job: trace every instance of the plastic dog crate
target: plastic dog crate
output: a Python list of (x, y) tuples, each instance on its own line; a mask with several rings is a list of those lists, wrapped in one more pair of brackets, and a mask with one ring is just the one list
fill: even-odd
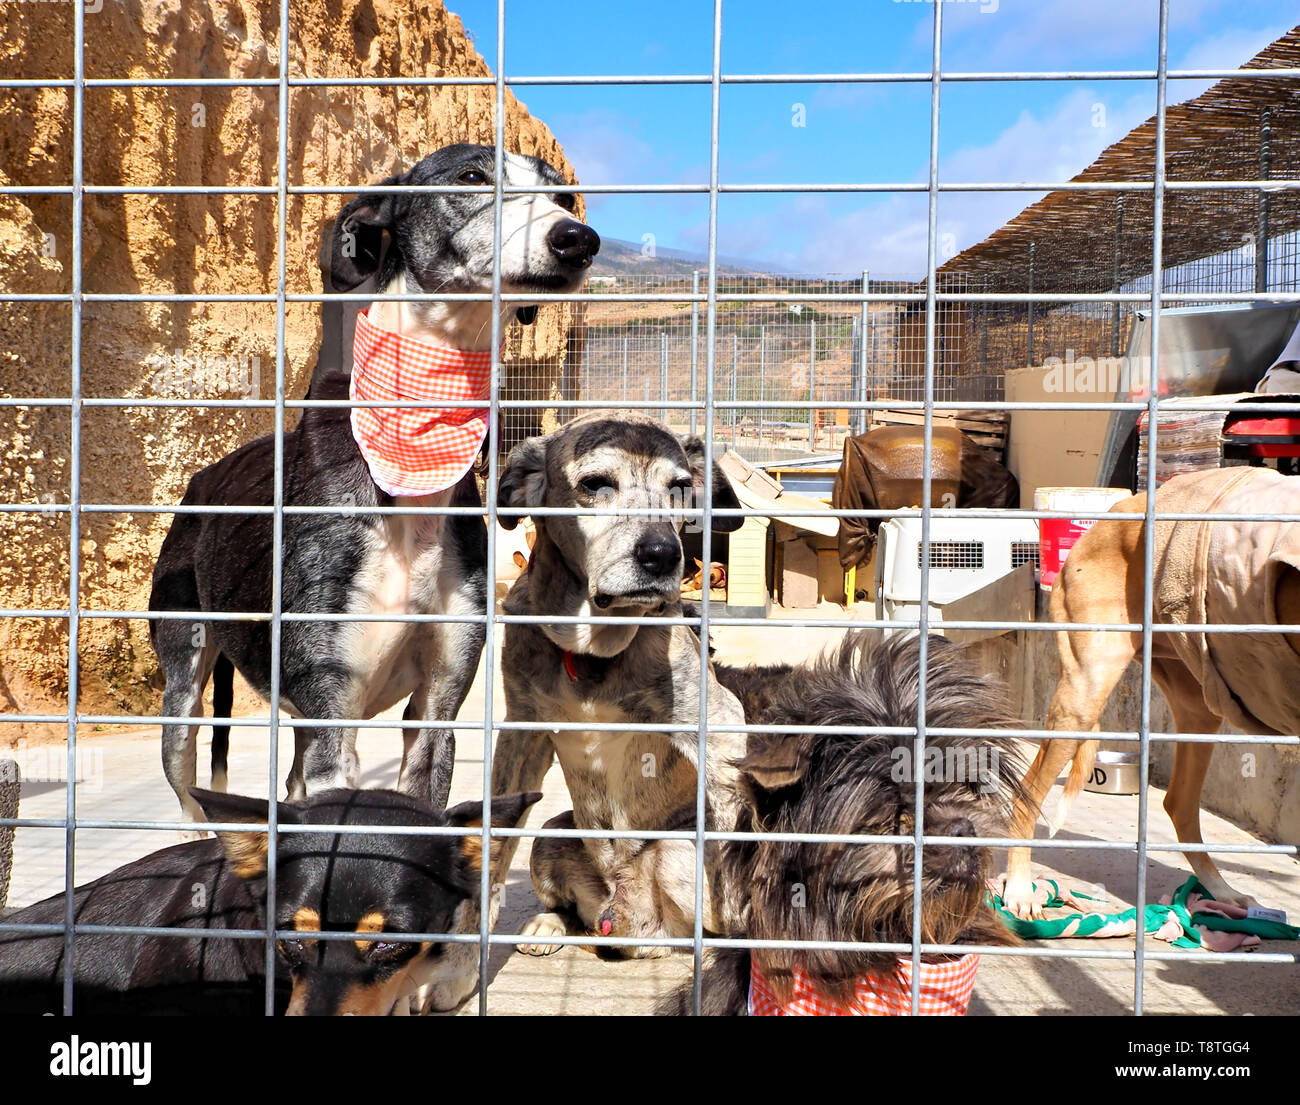
[[(974, 511), (971, 517), (931, 519), (929, 554), (929, 618), (933, 632), (942, 634), (943, 607), (996, 581), (1025, 564), (1039, 565), (1039, 529), (1037, 520), (982, 516)], [(879, 619), (912, 619), (919, 618), (923, 567), (920, 517), (886, 520), (879, 529), (876, 563), (876, 612)], [(907, 629), (885, 629), (887, 635)]]

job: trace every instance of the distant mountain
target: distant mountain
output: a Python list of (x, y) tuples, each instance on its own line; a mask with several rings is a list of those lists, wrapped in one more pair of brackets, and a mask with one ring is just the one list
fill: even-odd
[[(654, 257), (643, 255), (641, 244), (615, 239), (602, 237), (600, 251), (592, 265), (590, 275), (595, 277), (640, 276), (689, 276), (697, 269), (703, 273), (707, 268), (707, 256), (673, 249), (656, 248)], [(769, 274), (779, 270), (773, 266), (763, 262), (718, 255), (718, 272), (730, 275)]]

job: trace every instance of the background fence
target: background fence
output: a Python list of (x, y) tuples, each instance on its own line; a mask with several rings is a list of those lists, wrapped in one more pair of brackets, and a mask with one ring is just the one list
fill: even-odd
[[(923, 302), (781, 301), (780, 295), (863, 294), (878, 296), (924, 292), (924, 282), (876, 278), (766, 274), (720, 275), (714, 334), (715, 392), (724, 404), (791, 402), (791, 407), (724, 408), (718, 412), (717, 437), (758, 464), (840, 452), (845, 435), (867, 430), (872, 411), (852, 404), (921, 400), (925, 382), (925, 312)], [(576, 313), (561, 386), (567, 398), (590, 400), (591, 407), (570, 408), (567, 417), (609, 405), (701, 398), (708, 352), (699, 303), (686, 297), (699, 294), (702, 271), (693, 277), (624, 275), (596, 278), (590, 290), (634, 296), (683, 294), (681, 302), (602, 302), (596, 295)], [(1123, 356), (1140, 303), (1030, 302), (938, 302), (934, 342), (934, 400), (977, 403), (1004, 399), (1005, 373), (1052, 358)], [(1203, 293), (1179, 304), (1183, 307), (1225, 305), (1224, 294), (1257, 292), (1264, 296), (1300, 290), (1300, 231), (1286, 231), (1257, 249), (1254, 242), (1165, 268), (1161, 286), (1171, 293)], [(937, 275), (937, 290), (956, 295), (993, 292), (1002, 279), (946, 269)], [(679, 430), (699, 431), (699, 413), (665, 407), (655, 413)], [(1150, 295), (1152, 282), (1149, 272), (1116, 285), (1119, 294)], [(1031, 252), (1024, 270), (1024, 293), (1034, 291), (1034, 256)], [(771, 295), (769, 302), (728, 300), (730, 293)], [(1081, 284), (1096, 283), (1097, 273), (1077, 272)], [(1292, 192), (1272, 204), (1295, 202)], [(506, 386), (502, 398), (515, 398), (517, 392)]]
[[(817, 295), (917, 294), (915, 281), (872, 278), (864, 272), (861, 277), (758, 274), (718, 276), (713, 357), (716, 396), (725, 406), (717, 412), (716, 437), (758, 463), (840, 452), (845, 434), (866, 431), (870, 411), (845, 404), (921, 399), (924, 385), (925, 319), (915, 303), (819, 301)], [(700, 294), (704, 271), (689, 277), (624, 276), (597, 278), (591, 290), (631, 295), (683, 295), (682, 302), (603, 302), (595, 295), (578, 315), (565, 368), (565, 395), (591, 401), (592, 409), (622, 403), (702, 397), (709, 354), (702, 304), (686, 297)], [(969, 311), (959, 304), (942, 304), (938, 310), (936, 399), (973, 400), (1001, 398), (1001, 375), (967, 359)], [(676, 429), (700, 432), (700, 413), (662, 407), (657, 413)], [(761, 302), (730, 299), (731, 295), (760, 295), (771, 298)], [(790, 405), (744, 408), (749, 401)]]

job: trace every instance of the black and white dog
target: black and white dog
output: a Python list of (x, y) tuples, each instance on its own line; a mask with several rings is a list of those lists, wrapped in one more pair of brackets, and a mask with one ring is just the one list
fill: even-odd
[[(431, 508), (420, 514), (287, 514), (283, 520), (280, 607), (287, 612), (363, 615), (473, 615), (485, 613), (487, 575), (485, 526), (478, 516), (438, 514), (438, 507), (482, 505), (472, 470), (446, 489), (418, 496), (392, 495), (378, 485), (354, 434), (347, 408), (306, 409), (298, 426), (284, 437), (283, 500), (288, 505), (359, 507), (414, 506)], [(493, 267), (494, 148), (461, 144), (442, 149), (381, 184), (484, 186), (484, 193), (367, 193), (348, 202), (334, 223), (329, 276), (335, 290), (348, 291), (373, 278), (383, 294), (427, 293), (428, 300), (376, 302), (367, 313), (371, 325), (425, 348), (490, 356), (491, 302), (439, 301), (438, 294), (490, 291)], [(409, 696), (399, 789), (442, 810), (447, 799), (454, 756), (451, 730), (418, 723), (455, 717), (473, 679), (485, 637), (481, 623), (308, 620), (281, 623), (280, 706), (298, 718), (371, 718)], [(154, 620), (151, 637), (166, 681), (162, 713), (175, 717), (201, 717), (203, 687), (215, 673), (214, 712), (229, 714), (234, 668), (268, 700), (271, 682), (271, 635), (268, 621), (203, 620), (207, 612), (263, 612), (271, 609), (273, 523), (270, 514), (177, 514), (154, 567), (150, 611), (196, 611), (195, 619)], [(597, 234), (573, 216), (572, 194), (543, 193), (506, 196), (502, 212), (501, 289), (507, 293), (576, 291), (600, 245)], [(273, 437), (255, 440), (193, 476), (182, 501), (184, 505), (267, 506), (274, 500)], [(287, 783), (290, 799), (356, 782), (355, 726), (297, 728), (295, 759)], [(164, 770), (188, 817), (202, 821), (202, 811), (187, 790), (195, 781), (197, 724), (180, 722), (162, 727)], [(557, 170), (534, 157), (504, 155), (505, 184), (521, 187), (564, 184)], [(212, 788), (225, 788), (228, 726), (214, 726)], [(349, 376), (333, 372), (313, 383), (313, 398), (348, 399)], [(502, 325), (513, 314), (531, 323), (536, 306), (503, 306)]]

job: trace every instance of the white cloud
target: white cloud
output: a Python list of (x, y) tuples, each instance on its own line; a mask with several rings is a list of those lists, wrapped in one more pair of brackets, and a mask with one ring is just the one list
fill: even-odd
[[(550, 127), (563, 147), (567, 160), (579, 170), (579, 183), (587, 185), (613, 185), (645, 180), (648, 167), (655, 163), (652, 146), (639, 136), (636, 120), (616, 112), (597, 108), (578, 115), (558, 115), (549, 120)], [(600, 197), (589, 197), (589, 203), (599, 201)]]
[[(925, 196), (901, 195), (869, 198), (798, 194), (764, 206), (763, 214), (735, 215), (749, 206), (724, 196), (720, 209), (719, 251), (730, 256), (760, 258), (790, 271), (854, 273), (866, 267), (881, 275), (918, 275), (924, 270), (927, 226)], [(1023, 83), (1025, 109), (991, 141), (955, 148), (947, 129), (939, 178), (944, 181), (1023, 182), (1068, 180), (1155, 111), (1153, 83), (1116, 81), (1078, 85), (1051, 101), (1041, 98), (1059, 92), (1061, 86)], [(977, 2), (946, 4), (945, 12), (947, 68), (995, 68), (1010, 61), (1036, 68), (1095, 65), (1155, 42), (1155, 0), (1094, 0), (1090, 4), (1000, 1), (996, 12), (982, 13)], [(585, 184), (704, 179), (705, 164), (686, 165), (681, 149), (655, 151), (634, 120), (610, 110), (598, 109), (551, 121)], [(1261, 16), (1248, 0), (1181, 0), (1172, 6), (1171, 68), (1233, 68), (1248, 59), (1290, 27), (1272, 7)], [(957, 252), (978, 242), (1040, 197), (1023, 192), (943, 193), (939, 210), (939, 239)], [(878, 90), (850, 86), (818, 90), (819, 105), (868, 109)], [(708, 225), (698, 222), (672, 237), (674, 246), (704, 251)], [(1177, 82), (1169, 86), (1171, 104), (1198, 94), (1212, 82)], [(759, 151), (744, 168), (757, 171), (778, 154)], [(897, 179), (909, 179), (907, 165), (890, 166)], [(920, 182), (927, 176), (923, 162), (909, 178)]]
[[(1175, 60), (1171, 60), (1170, 69), (1227, 69), (1239, 67), (1289, 30), (1293, 24), (1291, 19), (1280, 20), (1274, 26), (1251, 30), (1234, 27), (1216, 35), (1199, 40)], [(1170, 103), (1182, 102), (1199, 95), (1217, 82), (1210, 80), (1179, 80), (1169, 82), (1167, 95)]]
[[(763, 258), (792, 271), (851, 273), (867, 268), (882, 275), (917, 276), (924, 271), (927, 243), (927, 212), (925, 195), (898, 194), (868, 201), (846, 211), (846, 199), (817, 195), (795, 195), (764, 215), (721, 220), (719, 249), (731, 255)], [(1038, 114), (1027, 108), (990, 143), (960, 148), (940, 161), (941, 182), (1042, 182), (1068, 180), (1093, 161), (1101, 151), (1148, 117), (1153, 107), (1150, 94), (1127, 90), (1124, 99), (1112, 100), (1117, 86), (1076, 88)], [(941, 193), (938, 224), (941, 247), (950, 247), (940, 260), (983, 239), (1037, 198), (1039, 194), (1020, 192)], [(706, 226), (697, 225), (684, 235), (690, 249), (702, 247)], [(923, 168), (911, 179), (924, 180)]]
[[(1099, 60), (1125, 55), (1147, 44), (1152, 50), (1151, 68), (1155, 67), (1154, 47), (1157, 37), (1158, 6), (1156, 0), (1090, 0), (1086, 3), (1057, 0), (999, 0), (997, 4), (945, 3), (944, 12), (944, 50), (951, 44), (960, 55), (978, 53), (979, 65), (986, 68), (992, 63), (1013, 63), (1038, 69), (1061, 64), (1083, 67), (1092, 65)], [(1170, 9), (1171, 34), (1175, 29), (1197, 26), (1211, 9), (1224, 6), (1225, 0), (1175, 0)], [(930, 34), (930, 20), (924, 20), (916, 35), (928, 43)], [(945, 66), (954, 69), (953, 60), (945, 59)]]

